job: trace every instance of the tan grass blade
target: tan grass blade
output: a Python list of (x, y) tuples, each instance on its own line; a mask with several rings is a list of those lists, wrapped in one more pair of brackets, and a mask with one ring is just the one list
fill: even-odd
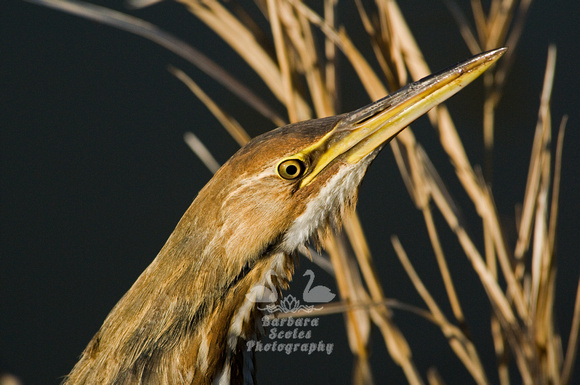
[(430, 312), (421, 308), (405, 303), (404, 303), (392, 298), (387, 298), (380, 303), (369, 300), (367, 301), (357, 302), (337, 301), (326, 304), (318, 308), (315, 308), (310, 311), (306, 310), (299, 310), (293, 313), (292, 312), (280, 313), (272, 313), (265, 316), (269, 319), (280, 318), (278, 319), (293, 317), (293, 318), (304, 317), (322, 316), (327, 315), (344, 313), (348, 311), (364, 309), (364, 310), (368, 310), (373, 307), (385, 306), (391, 310), (399, 310), (408, 312), (416, 315), (434, 324), (437, 324), (437, 322)]
[[(187, 6), (189, 10), (222, 38), (261, 78), (269, 88), (274, 95), (283, 103), (286, 101), (286, 96), (280, 86), (284, 81), (280, 69), (256, 39), (249, 29), (245, 26), (221, 4), (217, 1), (205, 1), (202, 3), (195, 0), (178, 0)], [(292, 98), (296, 100), (296, 114), (298, 120), (305, 120), (312, 116), (310, 109), (307, 104), (300, 95), (295, 94)]]
[(480, 45), (486, 49), (500, 45), (511, 47), (496, 68), (495, 72), (489, 71), (484, 74), (484, 84), (486, 88), (486, 96), (484, 104), (483, 126), (485, 159), (484, 168), (485, 177), (488, 183), (492, 182), (493, 168), (493, 158), (495, 119), (495, 110), (501, 99), (503, 86), (513, 62), (517, 46), (522, 33), (531, 0), (524, 0), (518, 3), (510, 0), (502, 2), (495, 0), (492, 4), (489, 17), (486, 21), (488, 34), (480, 41)]
[(496, 357), (498, 375), (500, 384), (503, 385), (510, 385), (509, 365), (510, 363), (509, 346), (506, 346), (507, 342), (502, 331), (500, 323), (496, 317), (492, 317), (491, 322), (491, 332), (493, 340)]
[[(332, 104), (332, 111), (338, 111), (339, 109), (337, 66), (337, 55), (336, 44), (331, 39), (327, 38), (325, 40), (325, 56), (326, 60), (325, 71), (325, 85), (324, 87), (330, 96)], [(338, 0), (325, 0), (324, 11), (324, 19), (332, 29), (336, 29), (336, 18), (335, 16)]]
[(352, 213), (348, 221), (345, 222), (344, 227), (353, 248), (366, 283), (373, 299), (373, 301), (380, 301), (384, 300), (384, 294), (377, 275), (377, 271), (374, 265), (370, 250), (365, 237), (362, 231), (362, 227), (359, 219), (357, 213)]
[(427, 371), (427, 376), (429, 384), (430, 385), (445, 385), (445, 382), (444, 382), (436, 368), (432, 367)]
[(565, 115), (562, 119), (559, 129), (556, 148), (554, 167), (554, 173), (552, 189), (552, 198), (550, 210), (550, 220), (548, 233), (549, 235), (549, 251), (550, 255), (553, 255), (556, 235), (558, 213), (559, 201), (559, 196), (561, 177), (562, 161), (564, 138), (568, 117)]
[(448, 322), (446, 318), (429, 292), (417, 274), (401, 244), (397, 236), (392, 236), (391, 241), (398, 257), (416, 289), (428, 307), (436, 322), (440, 327), (442, 332), (446, 337), (452, 349), (478, 384), (488, 384), (484, 369), (481, 363), (473, 343), (456, 327)]
[(391, 141), (391, 148), (393, 152), (396, 163), (399, 170), (404, 183), (409, 195), (414, 202), (417, 207), (419, 207), (418, 201), (419, 197), (417, 195), (418, 193), (415, 189), (409, 168), (408, 164), (406, 162), (407, 157), (403, 155), (403, 151), (406, 150), (404, 146), (400, 145), (399, 141)]
[(410, 383), (414, 383), (420, 381), (414, 364), (411, 359), (410, 349), (404, 337), (393, 321), (390, 311), (383, 304), (385, 300), (384, 294), (377, 275), (368, 246), (364, 237), (360, 223), (355, 213), (352, 214), (344, 224), (345, 229), (348, 235), (367, 285), (374, 303), (380, 304), (377, 308), (371, 309), (371, 316), (374, 322), (380, 328), (390, 353), (395, 362), (399, 364), (403, 369)]
[(391, 5), (389, 1), (382, 0), (377, 3), (380, 15), (379, 19), (381, 28), (381, 34), (383, 46), (382, 50), (385, 54), (386, 58), (389, 63), (395, 78), (394, 81), (389, 83), (389, 87), (394, 90), (408, 83), (408, 75), (406, 65), (406, 60), (404, 59), (401, 45), (402, 43), (398, 38), (398, 32), (395, 25), (393, 23), (393, 19), (390, 14), (391, 10)]
[(385, 2), (377, 2), (377, 7), (379, 7), (380, 24), (378, 27), (384, 32), (378, 31), (366, 10), (360, 0), (356, 0), (356, 5), (362, 22), (365, 29), (371, 40), (372, 47), (376, 58), (383, 72), (387, 79), (387, 83), (391, 89), (400, 88), (396, 86), (406, 83), (406, 71), (399, 47), (396, 40), (391, 38), (393, 34), (386, 16), (387, 12)]
[(550, 252), (548, 208), (551, 179), (551, 154), (550, 150), (551, 134), (550, 99), (553, 81), (556, 57), (555, 47), (551, 46), (548, 52), (548, 57), (541, 101), (539, 117), (542, 128), (542, 141), (540, 155), (541, 180), (539, 186), (535, 213), (532, 258), (531, 269), (530, 304), (534, 318), (533, 332), (535, 345), (541, 352), (545, 350), (546, 354), (539, 357), (539, 366), (543, 369), (540, 373), (544, 382), (560, 383), (558, 366), (561, 359), (559, 340), (553, 330), (553, 320), (555, 281), (555, 265)]
[(289, 60), (289, 54), (287, 51), (287, 45), (284, 37), (279, 15), (278, 4), (283, 5), (277, 0), (268, 0), (268, 6), (269, 18), (273, 36), (275, 48), (281, 75), (283, 94), (283, 100), (289, 116), (290, 122), (296, 122), (305, 118), (309, 118), (309, 116), (300, 118), (300, 117), (294, 96), (294, 91), (292, 83), (292, 75), (291, 66)]
[(488, 34), (483, 47), (485, 50), (492, 49), (492, 47), (496, 47), (504, 42), (511, 23), (513, 13), (515, 10), (517, 3), (515, 0), (506, 0), (502, 1), (494, 0), (491, 5), (490, 13), (488, 19), (487, 30)]
[[(347, 57), (357, 73), (362, 84), (369, 94), (372, 100), (377, 100), (387, 94), (387, 91), (378, 77), (345, 32), (341, 30), (340, 37), (341, 44), (340, 46), (343, 52)], [(400, 133), (403, 134), (406, 130)]]
[(485, 14), (481, 0), (471, 0), (471, 6), (479, 41), (486, 41), (488, 33), (487, 28), (487, 23)]
[(561, 379), (563, 385), (569, 384), (575, 363), (579, 343), (580, 325), (580, 279), (577, 288), (573, 319), (572, 318), (571, 329), (564, 362), (562, 370)]
[(523, 258), (525, 254), (530, 246), (531, 232), (536, 199), (538, 192), (540, 180), (540, 158), (541, 142), (542, 133), (540, 123), (536, 127), (534, 143), (532, 148), (532, 152), (528, 177), (522, 209), (519, 222), (519, 227), (518, 238), (515, 249), (514, 256), (519, 259)]
[(220, 166), (219, 162), (213, 157), (211, 153), (204, 144), (200, 141), (196, 135), (191, 132), (186, 132), (184, 135), (184, 140), (190, 148), (206, 166), (212, 173), (216, 173)]
[(330, 275), (330, 276), (335, 277), (334, 269), (331, 262), (327, 256), (323, 256), (311, 247), (302, 246), (299, 250), (302, 255), (310, 259), (314, 263)]
[(465, 319), (453, 282), (451, 275), (448, 268), (446, 258), (441, 244), (439, 238), (436, 226), (432, 216), (432, 211), (427, 204), (422, 210), (430, 239), (433, 247), (437, 262), (452, 309), (453, 312), (456, 319), (460, 324), (464, 324)]
[(411, 349), (398, 328), (394, 323), (390, 317), (385, 315), (383, 311), (372, 308), (370, 310), (370, 314), (373, 321), (379, 328), (383, 337), (387, 348), (391, 357), (403, 370), (409, 384), (414, 385), (423, 384), (423, 381), (413, 361)]
[[(327, 57), (321, 58), (317, 55), (318, 50), (309, 20), (299, 12), (287, 12), (285, 20), (286, 28), (300, 59), (301, 66), (316, 113), (316, 117), (323, 117), (335, 114), (334, 104), (332, 95), (326, 87), (328, 83), (324, 81), (324, 77), (322, 64), (329, 61)], [(327, 44), (334, 49), (334, 44), (326, 39)], [(297, 27), (291, 28), (294, 24)], [(295, 17), (287, 17), (291, 15)]]
[(552, 85), (555, 62), (555, 51), (550, 48), (548, 57), (547, 70), (544, 80), (544, 84), (535, 135), (530, 164), (530, 169), (528, 173), (528, 178), (520, 224), (520, 229), (518, 239), (515, 250), (515, 258), (522, 258), (529, 247), (531, 236), (532, 220), (536, 206), (535, 204), (541, 181), (542, 147), (546, 140), (545, 135), (547, 135), (548, 126), (549, 103)]
[[(494, 87), (497, 93), (501, 94), (500, 90), (504, 85), (509, 71), (513, 64), (516, 50), (518, 44), (523, 32), (528, 13), (532, 0), (523, 0), (519, 2), (514, 21), (512, 23), (512, 28), (509, 34), (505, 40), (505, 45), (511, 48), (502, 58), (502, 62), (498, 66), (497, 70), (494, 77)], [(502, 41), (498, 43), (502, 46)]]
[(444, 2), (447, 7), (450, 11), (456, 22), (463, 38), (472, 55), (474, 55), (482, 51), (481, 47), (473, 33), (470, 27), (466, 17), (459, 7), (455, 1), (451, 0), (445, 0)]
[(128, 0), (125, 2), (129, 5), (128, 6), (132, 8), (137, 9), (148, 7), (154, 5), (163, 1), (164, 0)]
[(230, 116), (220, 107), (188, 76), (182, 71), (175, 67), (171, 66), (167, 69), (188, 87), (206, 106), (210, 111), (240, 146), (245, 145), (250, 139), (250, 137), (240, 124), (235, 119)]
[[(366, 300), (366, 298), (359, 298), (360, 293), (354, 287), (353, 275), (350, 270), (351, 266), (347, 259), (347, 255), (342, 249), (341, 240), (337, 237), (327, 237), (324, 241), (324, 246), (330, 256), (336, 275), (337, 283), (341, 298), (347, 302), (357, 302)], [(368, 355), (367, 346), (370, 329), (370, 324), (367, 311), (362, 310), (355, 310), (346, 312), (347, 323), (347, 333), (351, 350), (359, 356), (366, 359)]]

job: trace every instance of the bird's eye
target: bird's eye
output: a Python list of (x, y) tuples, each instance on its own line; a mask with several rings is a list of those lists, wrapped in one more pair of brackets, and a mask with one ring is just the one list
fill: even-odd
[(296, 159), (290, 159), (284, 161), (279, 164), (278, 169), (278, 174), (284, 179), (288, 180), (292, 180), (297, 178), (303, 175), (306, 169), (305, 163), (300, 160)]

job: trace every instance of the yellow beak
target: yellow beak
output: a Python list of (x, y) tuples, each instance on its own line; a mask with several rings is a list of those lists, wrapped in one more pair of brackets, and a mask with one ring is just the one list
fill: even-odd
[(505, 52), (507, 48), (501, 48), (477, 55), (454, 66), (410, 84), (390, 95), (367, 106), (348, 114), (336, 124), (334, 128), (315, 144), (300, 152), (305, 156), (313, 151), (319, 151), (323, 153), (315, 164), (309, 165), (310, 170), (302, 180), (300, 186), (305, 186), (311, 183), (324, 168), (339, 156), (344, 154), (343, 160), (350, 163), (356, 163), (393, 138), (416, 119), (458, 92), (465, 86), (474, 80), (500, 58)]

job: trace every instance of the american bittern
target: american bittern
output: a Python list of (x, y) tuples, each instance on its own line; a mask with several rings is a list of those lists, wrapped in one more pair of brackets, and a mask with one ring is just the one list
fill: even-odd
[(369, 165), (383, 147), (412, 121), (457, 92), (493, 64), (506, 49), (498, 49), (474, 57), (451, 68), (411, 84), (380, 100), (351, 113), (287, 125), (257, 137), (232, 156), (199, 193), (156, 258), (114, 308), (87, 347), (67, 379), (65, 384), (179, 384), (242, 383), (252, 376), (253, 363), (244, 348), (244, 342), (255, 337), (259, 316), (255, 302), (246, 296), (254, 285), (266, 283), (271, 271), (275, 271), (275, 284), (279, 288), (291, 280), (297, 249), (329, 227), (338, 227), (343, 216), (355, 205), (359, 185)]

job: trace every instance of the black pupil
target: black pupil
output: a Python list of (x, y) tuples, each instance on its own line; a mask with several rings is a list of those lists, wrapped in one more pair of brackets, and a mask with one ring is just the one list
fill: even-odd
[(298, 167), (295, 165), (291, 164), (286, 167), (286, 173), (291, 176), (293, 176), (297, 174), (298, 172)]

